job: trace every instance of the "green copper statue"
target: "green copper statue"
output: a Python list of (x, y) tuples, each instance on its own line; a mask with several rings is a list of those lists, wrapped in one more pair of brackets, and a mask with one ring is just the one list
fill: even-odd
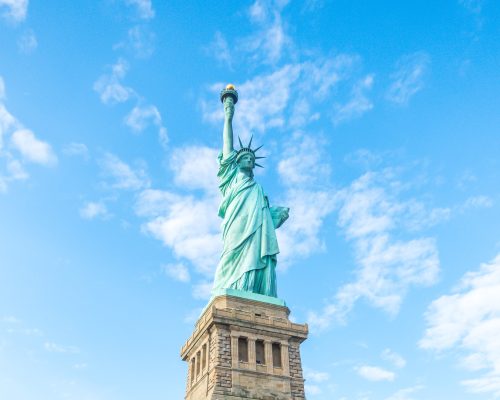
[(254, 180), (253, 169), (258, 165), (255, 160), (264, 157), (256, 157), (255, 153), (259, 148), (251, 149), (252, 139), (246, 147), (239, 140), (240, 148), (237, 152), (233, 147), (233, 136), (232, 121), (234, 113), (234, 106), (238, 100), (238, 94), (232, 85), (228, 85), (221, 93), (225, 116), (223, 135), (223, 150), (218, 159), (219, 169), (220, 189), (223, 197), (218, 214), (222, 219), (223, 251), (216, 272), (214, 284), (214, 293), (220, 289), (233, 289), (270, 296), (277, 298), (276, 267), (279, 250), (275, 231), (288, 217), (288, 207), (270, 207), (268, 199), (261, 185)]

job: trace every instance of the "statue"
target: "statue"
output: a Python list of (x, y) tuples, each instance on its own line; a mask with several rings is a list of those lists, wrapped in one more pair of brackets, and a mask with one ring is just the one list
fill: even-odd
[(218, 213), (222, 219), (223, 251), (216, 271), (213, 290), (215, 294), (220, 289), (233, 289), (270, 296), (277, 298), (276, 267), (279, 250), (275, 229), (279, 228), (288, 217), (289, 208), (284, 207), (270, 207), (268, 199), (261, 185), (254, 180), (253, 170), (255, 166), (262, 167), (255, 160), (265, 157), (257, 157), (256, 153), (262, 146), (256, 149), (251, 148), (252, 138), (246, 147), (239, 139), (240, 149), (236, 151), (233, 147), (233, 135), (232, 122), (235, 104), (238, 100), (238, 94), (233, 85), (229, 85), (221, 93), (221, 100), (223, 104), (225, 117), (223, 135), (223, 149), (218, 158), (219, 166), (218, 177), (220, 181), (219, 188), (223, 197)]

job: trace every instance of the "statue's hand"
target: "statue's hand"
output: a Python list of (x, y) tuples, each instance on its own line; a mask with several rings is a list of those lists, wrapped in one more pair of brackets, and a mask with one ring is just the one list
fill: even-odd
[(233, 117), (234, 113), (234, 101), (232, 97), (231, 96), (227, 96), (224, 102), (224, 111), (226, 120), (227, 120), (231, 121)]

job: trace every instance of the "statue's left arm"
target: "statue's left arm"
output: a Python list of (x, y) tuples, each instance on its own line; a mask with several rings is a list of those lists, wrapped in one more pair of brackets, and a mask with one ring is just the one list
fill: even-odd
[(278, 229), (289, 217), (289, 209), (288, 207), (284, 207), (272, 206), (271, 208), (270, 206), (270, 211), (273, 222), (275, 229)]

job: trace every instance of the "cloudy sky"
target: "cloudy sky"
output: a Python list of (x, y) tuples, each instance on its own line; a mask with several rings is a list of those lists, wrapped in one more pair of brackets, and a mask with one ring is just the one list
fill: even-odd
[(222, 109), (217, 93), (228, 83), (235, 84), (240, 94), (234, 121), (235, 131), (246, 141), (251, 135), (267, 157), (257, 175), (273, 204), (291, 207), (291, 217), (279, 231), (278, 295), (288, 303), (294, 321), (310, 324), (310, 337), (301, 348), (309, 400), (472, 400), (500, 398), (500, 4), (493, 0), (406, 1), (312, 0), (201, 1), (101, 0), (70, 2), (51, 0), (0, 0), (0, 399), (19, 400), (91, 400), (182, 399), (187, 368), (178, 355), (208, 297), (221, 246), (215, 159), (221, 147)]

